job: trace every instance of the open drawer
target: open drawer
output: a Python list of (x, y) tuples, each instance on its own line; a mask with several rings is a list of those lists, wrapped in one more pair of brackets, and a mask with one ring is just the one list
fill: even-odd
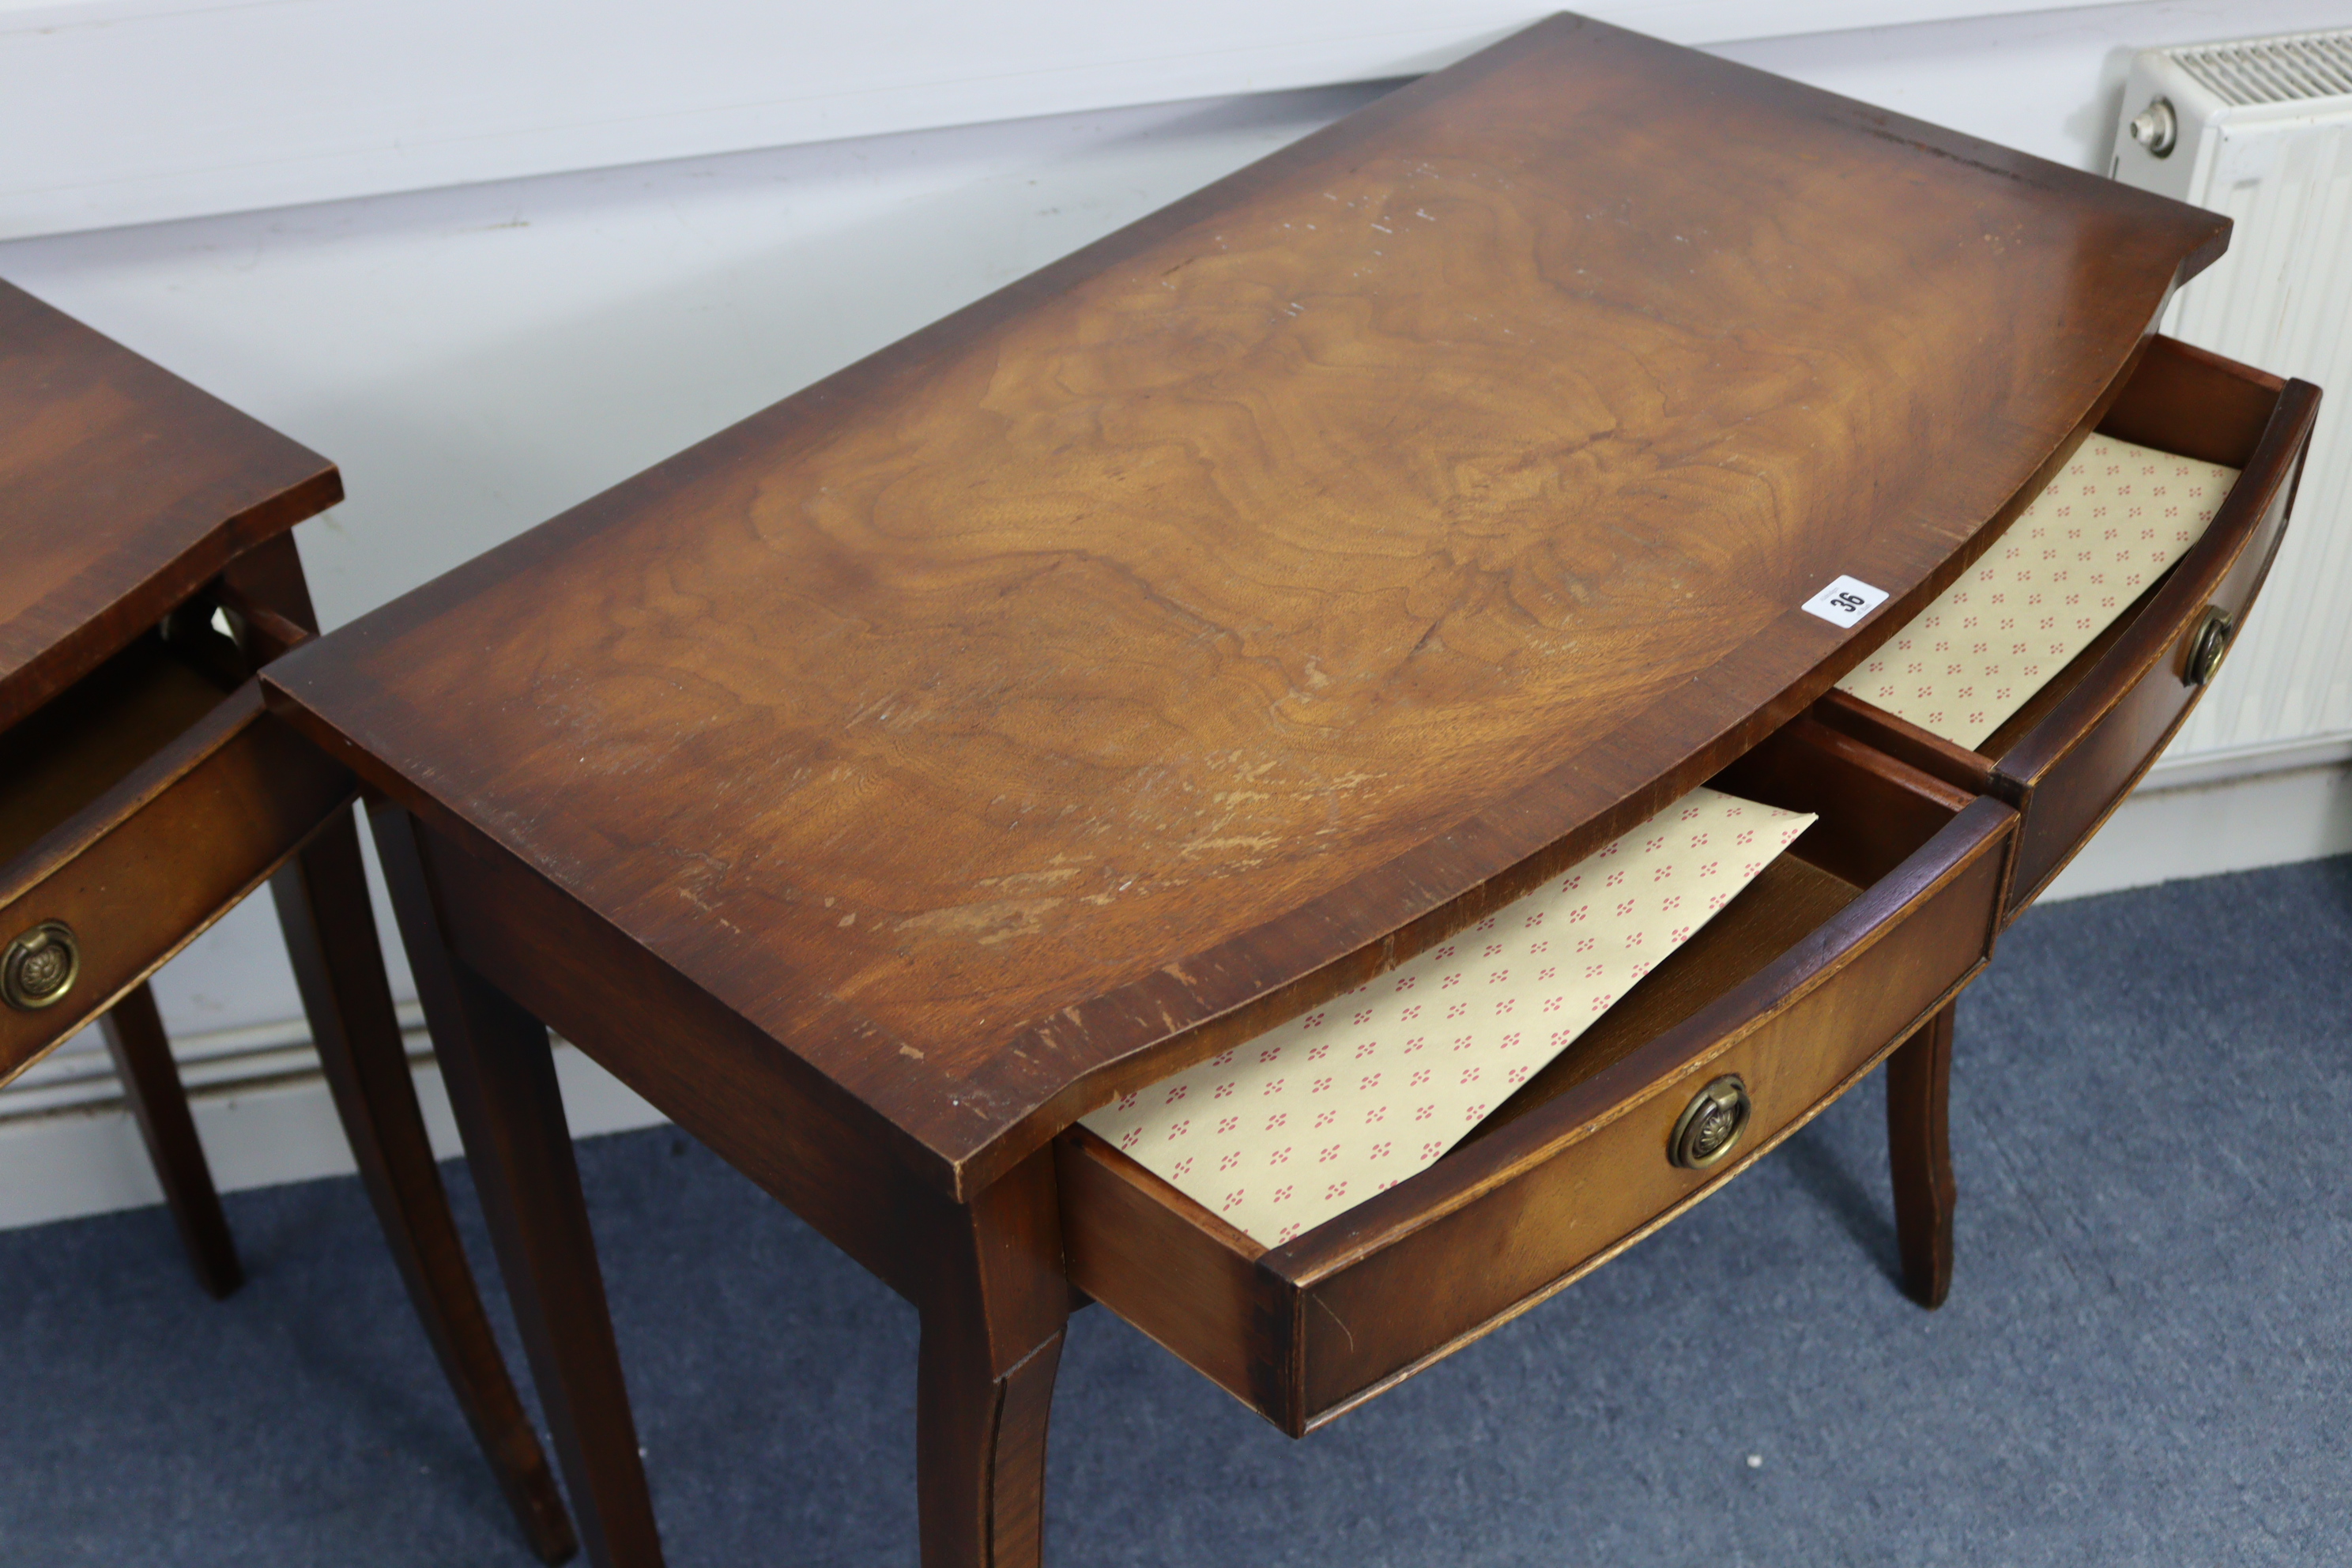
[(35, 932), (33, 952), (12, 954), (0, 1018), (0, 1083), (99, 1015), (260, 882), (356, 790), (352, 776), (263, 710), (257, 682), (239, 679), (234, 646), (200, 629), (192, 635), (145, 634), (0, 736), (0, 943)]
[[(1063, 1133), (1055, 1148), (1070, 1279), (1292, 1435), (1299, 1435), (1527, 1309), (1705, 1195), (1860, 1079), (1969, 980), (1990, 954), (2016, 816), (2006, 805), (1958, 789), (1801, 717), (1712, 782), (1730, 794), (1820, 816), (1796, 845), (1456, 1147), (1427, 1169), (1276, 1248), (1258, 1244), (1081, 1126)], [(1736, 1075), (1750, 1099), (1748, 1122), (1727, 1152), (1703, 1170), (1674, 1163), (1677, 1123), (1707, 1086)]]
[(2125, 441), (2242, 470), (2206, 532), (2114, 623), (1976, 750), (1969, 750), (1844, 691), (1832, 690), (1813, 710), (1818, 720), (1965, 789), (1995, 795), (2021, 811), (2017, 859), (2005, 918), (2013, 919), (2072, 858), (2154, 762), (2205, 688), (2259, 589), (2284, 530), (2320, 396), (2307, 382), (2286, 382), (2161, 336), (2155, 338), (2097, 429)]

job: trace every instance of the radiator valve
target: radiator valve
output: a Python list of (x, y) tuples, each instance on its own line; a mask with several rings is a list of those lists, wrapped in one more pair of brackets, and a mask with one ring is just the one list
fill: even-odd
[(2147, 108), (2129, 121), (2128, 130), (2131, 139), (2156, 158), (2167, 157), (2177, 144), (2178, 122), (2173, 106), (2168, 99), (2158, 98), (2151, 101)]

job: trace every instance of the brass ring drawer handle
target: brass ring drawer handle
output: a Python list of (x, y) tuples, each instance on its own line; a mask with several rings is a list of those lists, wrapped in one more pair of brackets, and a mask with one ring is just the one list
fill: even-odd
[(1705, 1171), (1725, 1158), (1738, 1142), (1751, 1118), (1752, 1103), (1742, 1078), (1728, 1074), (1707, 1084), (1689, 1104), (1675, 1125), (1669, 1146), (1670, 1162), (1679, 1168)]
[(2227, 650), (2234, 632), (2234, 619), (2219, 606), (2208, 605), (2191, 636), (2182, 674), (2183, 683), (2191, 688), (2201, 687), (2212, 678)]
[(0, 963), (0, 993), (9, 1006), (25, 1012), (48, 1007), (64, 997), (77, 980), (80, 964), (78, 939), (70, 927), (61, 921), (47, 921), (20, 933), (9, 942)]

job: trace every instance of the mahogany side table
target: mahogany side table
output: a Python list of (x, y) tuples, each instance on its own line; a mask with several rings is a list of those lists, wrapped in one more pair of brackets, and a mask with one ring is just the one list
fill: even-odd
[[(593, 1561), (645, 1565), (660, 1555), (546, 1041), (551, 1024), (917, 1305), (921, 1315), (918, 1454), (924, 1561), (931, 1565), (1035, 1563), (1045, 1434), (1063, 1326), (1074, 1304), (1102, 1303), (1293, 1435), (1328, 1421), (1555, 1292), (1706, 1195), (1888, 1058), (1899, 1215), (1915, 1291), (1937, 1300), (1948, 1276), (1951, 1187), (1942, 1148), (1951, 999), (1985, 963), (2011, 904), (2023, 821), (2081, 832), (2194, 697), (2176, 654), (2207, 597), (2251, 598), (2291, 493), (2311, 391), (2149, 345), (2163, 301), (2223, 247), (2227, 220), (1639, 36), (1563, 16), (1432, 76), (855, 365), (272, 666), (269, 701), (364, 778), (401, 921)], [(1277, 1247), (1256, 1243), (1076, 1125), (1093, 1107), (1231, 1048), (1458, 931), (1707, 781), (1820, 820), (1784, 858), (1435, 1164)], [(2095, 426), (2200, 428), (2249, 461), (2213, 533), (2000, 757), (1904, 756), (1812, 711), (1833, 684), (1986, 551)], [(1675, 1160), (1677, 1119), (1734, 1083), (1744, 1134), (1703, 1170)], [(1849, 576), (1885, 595), (1857, 620), (1805, 608)]]
[(535, 1553), (554, 1563), (577, 1548), (559, 1491), (491, 1335), (435, 1166), (383, 970), (351, 812), (356, 781), (266, 711), (251, 671), (316, 632), (290, 529), (341, 498), (338, 471), (321, 458), (13, 287), (0, 289), (0, 1083), (93, 1020), (100, 1022), (200, 1282), (215, 1297), (235, 1289), (242, 1275), (147, 977), (264, 880), (269, 884), (328, 1082), (369, 1194), (430, 1342)]

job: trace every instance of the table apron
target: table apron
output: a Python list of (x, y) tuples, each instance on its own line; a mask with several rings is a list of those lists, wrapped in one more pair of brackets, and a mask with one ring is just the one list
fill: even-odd
[(934, 1235), (955, 1201), (913, 1170), (893, 1147), (904, 1135), (817, 1076), (769, 1037), (501, 848), (463, 844), (436, 825), (420, 824), (419, 846), (435, 888), (443, 930), (457, 958), (507, 994), (908, 1299), (919, 1300), (929, 1279), (919, 1238)]

